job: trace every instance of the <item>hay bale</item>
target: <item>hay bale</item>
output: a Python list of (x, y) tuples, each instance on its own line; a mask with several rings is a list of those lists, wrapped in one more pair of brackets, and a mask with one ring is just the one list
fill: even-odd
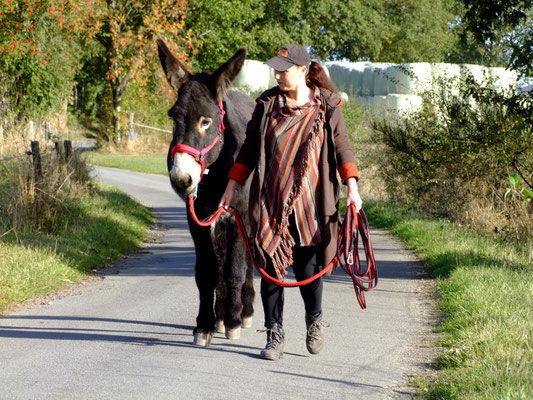
[(271, 72), (271, 68), (262, 62), (253, 60), (245, 60), (242, 68), (233, 83), (233, 87), (236, 89), (249, 94), (263, 91), (269, 88), (271, 83), (271, 75), (273, 78), (273, 73)]
[(373, 112), (376, 117), (386, 117), (386, 116), (388, 112), (387, 96), (373, 96), (372, 99)]
[(373, 92), (374, 96), (382, 96), (387, 95), (388, 91), (388, 82), (391, 80), (387, 74), (389, 67), (393, 64), (387, 63), (374, 63), (370, 65), (372, 66), (374, 73), (374, 79)]
[(350, 94), (356, 96), (361, 95), (363, 71), (365, 67), (370, 63), (367, 62), (337, 62), (328, 62), (325, 64), (330, 74), (330, 78), (337, 88)]
[(467, 79), (468, 77), (472, 77), (475, 83), (482, 86), (486, 85), (489, 79), (488, 71), (486, 67), (480, 65), (468, 64), (460, 64), (461, 72), (461, 79)]
[(428, 63), (409, 63), (407, 64), (398, 64), (389, 66), (385, 71), (385, 75), (387, 76), (387, 93), (406, 94), (419, 94), (432, 89), (432, 82), (431, 65)]
[(419, 111), (422, 107), (423, 101), (422, 97), (416, 95), (394, 94), (390, 94), (386, 96), (386, 104), (387, 110), (396, 112), (400, 115), (405, 115), (414, 112)]
[(517, 72), (513, 70), (508, 69), (501, 67), (493, 67), (488, 69), (491, 86), (500, 93), (506, 93), (515, 92), (517, 85)]
[(433, 85), (433, 91), (438, 94), (443, 94), (457, 96), (459, 93), (459, 89), (461, 74), (461, 65), (445, 63), (433, 63), (431, 66)]
[(375, 96), (374, 95), (374, 77), (375, 79), (374, 68), (370, 65), (368, 65), (364, 67), (362, 75), (361, 91), (361, 95), (371, 97)]

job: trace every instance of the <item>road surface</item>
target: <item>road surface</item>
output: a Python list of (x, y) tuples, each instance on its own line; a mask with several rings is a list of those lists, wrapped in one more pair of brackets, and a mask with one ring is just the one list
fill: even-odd
[[(367, 295), (367, 310), (362, 311), (357, 303), (351, 281), (341, 269), (324, 281), (324, 319), (331, 325), (325, 329), (326, 343), (320, 355), (312, 356), (306, 351), (303, 303), (297, 289), (286, 288), (285, 315), (286, 344), (284, 358), (276, 362), (262, 360), (258, 356), (266, 341), (266, 334), (257, 332), (263, 324), (260, 296), (256, 296), (253, 328), (243, 330), (240, 340), (232, 341), (217, 333), (209, 349), (192, 346), (192, 336), (198, 304), (198, 297), (194, 279), (194, 248), (188, 232), (184, 204), (171, 190), (167, 177), (144, 174), (109, 168), (96, 168), (97, 178), (120, 188), (151, 208), (160, 224), (153, 242), (120, 261), (106, 275), (62, 293), (52, 301), (23, 308), (0, 318), (0, 399), (327, 399), (369, 399), (410, 398), (413, 392), (406, 384), (410, 374), (424, 373), (432, 356), (429, 344), (431, 307), (416, 258), (383, 230), (371, 229), (371, 236), (378, 268), (379, 282), (377, 288)], [(260, 289), (256, 272), (255, 288)]]

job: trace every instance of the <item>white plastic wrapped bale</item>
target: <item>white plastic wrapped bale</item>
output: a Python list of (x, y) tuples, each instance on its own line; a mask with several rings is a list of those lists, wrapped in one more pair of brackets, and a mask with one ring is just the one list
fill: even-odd
[(500, 67), (491, 67), (493, 68), (488, 68), (491, 84), (494, 89), (501, 93), (507, 93), (512, 92), (516, 90), (517, 82), (517, 73), (516, 71)]
[(236, 89), (249, 94), (263, 91), (269, 88), (271, 72), (271, 68), (259, 61), (251, 60), (245, 60), (243, 66), (234, 81), (232, 86)]
[(388, 91), (388, 82), (391, 80), (387, 74), (388, 68), (393, 64), (387, 63), (375, 63), (371, 65), (374, 71), (374, 79), (373, 92), (374, 96), (380, 96), (387, 95)]
[(456, 96), (459, 94), (459, 89), (461, 74), (461, 68), (459, 64), (439, 63), (433, 63), (431, 66), (433, 85), (433, 91), (438, 94), (445, 93), (449, 95)]
[(384, 74), (387, 76), (387, 93), (406, 94), (419, 94), (423, 92), (431, 90), (432, 86), (432, 81), (431, 64), (427, 63), (407, 63), (388, 66)]
[(364, 68), (362, 76), (361, 93), (362, 96), (366, 96), (370, 97), (374, 96), (374, 80), (375, 76), (374, 69), (371, 65), (368, 65), (364, 67)]
[(349, 101), (349, 97), (347, 93), (343, 92), (338, 92), (338, 94), (344, 104), (348, 103)]
[(386, 106), (388, 110), (396, 111), (400, 115), (405, 115), (414, 112), (418, 111), (421, 109), (423, 101), (421, 96), (416, 95), (394, 94), (390, 94), (385, 97), (387, 97)]
[(346, 92), (352, 95), (361, 95), (363, 73), (365, 66), (369, 64), (368, 62), (356, 62), (352, 63), (348, 62), (340, 62), (337, 61), (333, 62), (328, 62), (325, 64), (329, 71), (330, 78), (337, 88), (338, 89)]
[(373, 96), (372, 99), (373, 112), (376, 117), (378, 117), (382, 118), (386, 117), (388, 111), (387, 96)]
[(269, 79), (268, 88), (271, 88), (277, 86), (278, 84), (275, 78), (275, 72), (273, 68), (269, 67), (268, 66), (269, 72)]
[(331, 81), (331, 78), (329, 70), (326, 64), (324, 63), (319, 63), (319, 64), (323, 69), (329, 80), (330, 79)]
[(468, 77), (472, 77), (477, 84), (484, 86), (487, 84), (489, 77), (487, 68), (483, 66), (471, 64), (460, 64), (461, 72), (461, 77), (464, 81)]

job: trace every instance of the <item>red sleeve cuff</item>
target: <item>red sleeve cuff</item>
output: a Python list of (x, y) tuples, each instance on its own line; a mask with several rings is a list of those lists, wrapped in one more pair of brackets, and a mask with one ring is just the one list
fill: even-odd
[(229, 175), (229, 178), (232, 178), (236, 180), (242, 185), (245, 183), (251, 172), (251, 169), (244, 165), (240, 163), (235, 163), (230, 171)]
[(351, 177), (354, 177), (358, 182), (359, 180), (359, 175), (357, 167), (355, 163), (351, 162), (341, 165), (338, 170), (342, 181), (343, 182), (347, 179)]

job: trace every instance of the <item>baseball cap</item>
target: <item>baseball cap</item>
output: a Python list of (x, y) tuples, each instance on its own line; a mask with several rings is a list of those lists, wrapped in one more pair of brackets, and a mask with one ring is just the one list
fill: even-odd
[(272, 67), (275, 71), (285, 71), (294, 65), (297, 65), (309, 67), (311, 60), (309, 55), (305, 48), (299, 45), (295, 44), (291, 44), (281, 48), (276, 55), (265, 62), (268, 66)]

